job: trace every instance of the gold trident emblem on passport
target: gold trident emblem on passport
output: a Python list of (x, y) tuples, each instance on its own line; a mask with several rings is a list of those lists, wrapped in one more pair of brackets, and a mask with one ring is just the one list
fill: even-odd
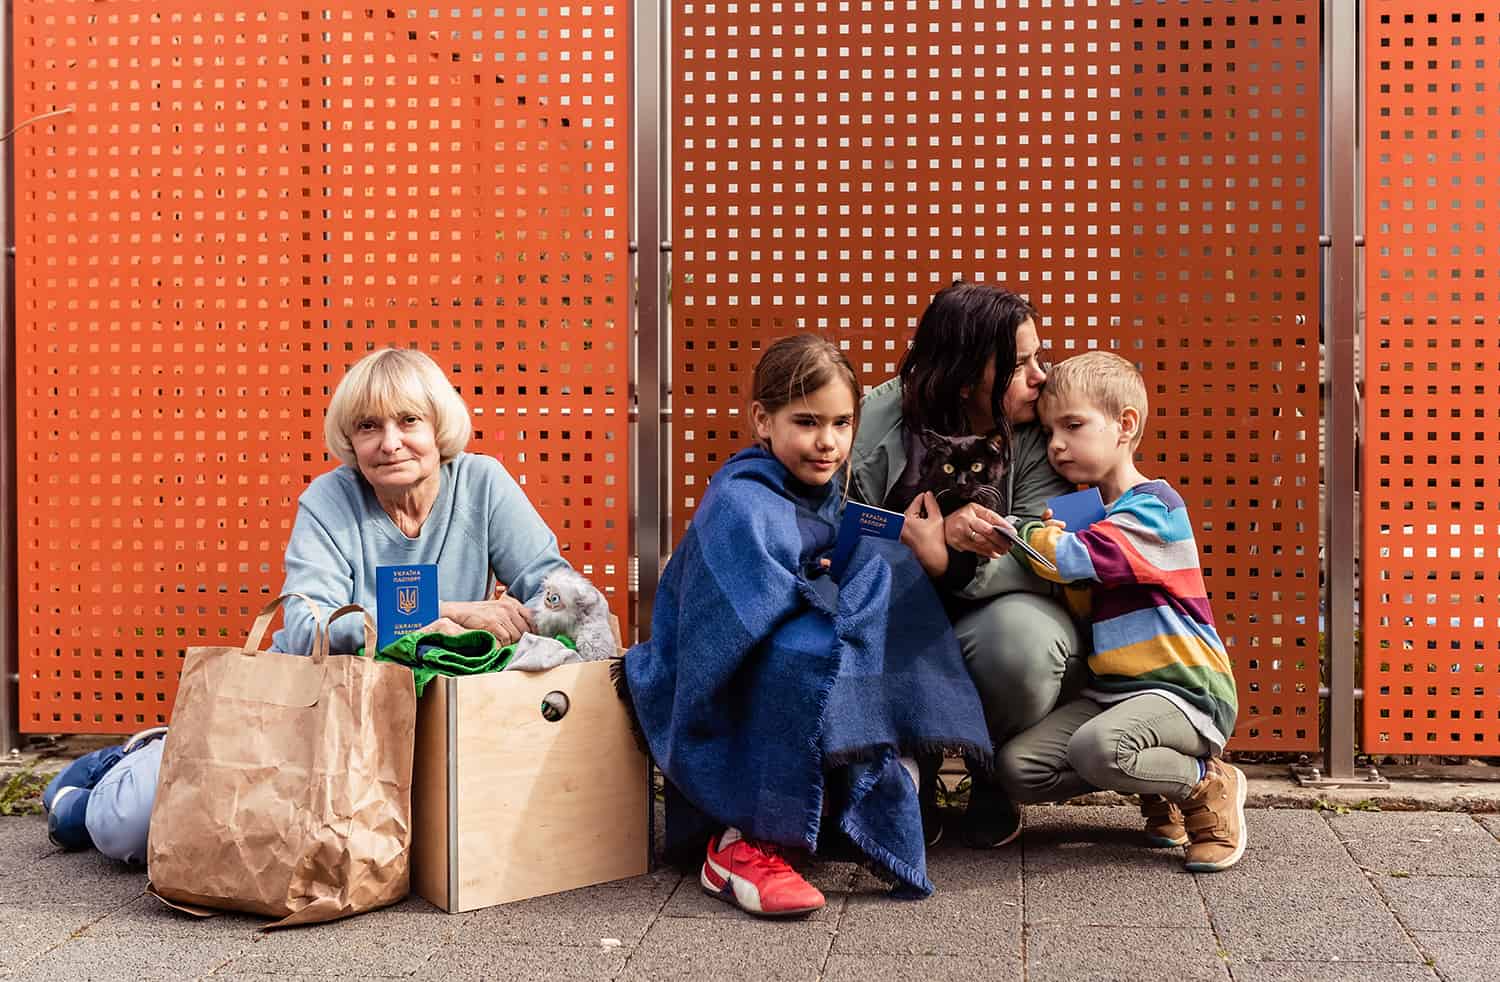
[(418, 607), (418, 587), (403, 587), (397, 589), (397, 604), (399, 611), (403, 614), (411, 614)]

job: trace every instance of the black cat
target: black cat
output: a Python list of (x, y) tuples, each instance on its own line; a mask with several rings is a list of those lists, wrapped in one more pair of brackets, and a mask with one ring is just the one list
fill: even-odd
[(924, 430), (918, 439), (907, 438), (907, 465), (887, 496), (883, 508), (903, 512), (921, 492), (930, 491), (937, 497), (940, 509), (945, 516), (969, 501), (998, 512), (1002, 511), (1004, 502), (1000, 488), (1005, 468), (1004, 454), (996, 436), (947, 436)]

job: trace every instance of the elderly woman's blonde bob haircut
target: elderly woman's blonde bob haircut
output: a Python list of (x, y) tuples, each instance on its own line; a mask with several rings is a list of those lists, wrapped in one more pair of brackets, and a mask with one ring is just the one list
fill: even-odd
[(357, 421), (369, 418), (388, 418), (410, 413), (418, 414), (431, 421), (442, 463), (448, 462), (464, 450), (472, 435), (472, 424), (468, 408), (437, 364), (422, 352), (400, 349), (385, 349), (371, 353), (350, 367), (333, 394), (325, 419), (325, 439), (330, 452), (344, 464), (358, 468), (351, 438)]

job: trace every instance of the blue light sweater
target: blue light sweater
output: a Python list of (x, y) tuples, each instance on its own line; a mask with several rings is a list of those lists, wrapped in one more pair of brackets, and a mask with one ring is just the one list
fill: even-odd
[[(376, 615), (375, 568), (380, 565), (437, 564), (440, 599), (444, 602), (487, 600), (497, 577), (517, 599), (525, 601), (538, 592), (544, 576), (565, 564), (556, 538), (505, 468), (493, 457), (464, 453), (441, 467), (441, 486), (437, 500), (417, 538), (406, 538), (380, 506), (372, 489), (356, 469), (344, 465), (315, 479), (302, 494), (286, 553), (286, 578), (281, 592), (303, 593), (322, 606), (324, 617), (343, 604), (357, 602)], [(273, 636), (274, 650), (307, 655), (312, 650), (313, 620), (305, 605), (293, 600), (284, 606), (286, 625)], [(350, 615), (334, 623), (332, 652), (352, 652), (365, 642), (358, 617)]]

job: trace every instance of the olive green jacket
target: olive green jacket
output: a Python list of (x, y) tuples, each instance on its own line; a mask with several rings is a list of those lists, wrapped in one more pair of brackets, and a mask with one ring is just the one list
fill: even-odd
[[(900, 378), (893, 378), (872, 389), (862, 400), (859, 426), (851, 454), (851, 497), (865, 503), (880, 506), (906, 466), (906, 453), (902, 435)], [(1075, 489), (1055, 472), (1047, 461), (1045, 432), (1035, 423), (1018, 426), (1013, 432), (1011, 465), (1006, 474), (1006, 512), (1021, 522), (1040, 519), (1047, 498)], [(980, 560), (974, 575), (956, 594), (967, 599), (979, 599), (1019, 591), (1056, 595), (1056, 589), (1015, 558), (1005, 558), (995, 561)]]

